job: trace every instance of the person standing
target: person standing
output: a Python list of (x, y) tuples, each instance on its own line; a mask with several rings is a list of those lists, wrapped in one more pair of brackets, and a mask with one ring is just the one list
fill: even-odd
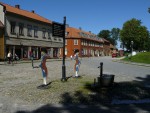
[(39, 66), (41, 68), (43, 79), (43, 84), (46, 85), (47, 85), (48, 69), (47, 71), (46, 60), (51, 57), (48, 55), (47, 56), (47, 51), (45, 50), (44, 49), (41, 53), (42, 57), (41, 55), (41, 62)]
[(74, 58), (75, 62), (74, 69), (75, 73), (75, 77), (79, 77), (78, 72), (79, 74), (79, 67), (81, 63), (79, 60), (78, 56), (79, 54), (79, 50), (75, 50), (74, 53), (75, 53)]
[(9, 65), (12, 58), (12, 55), (10, 51), (9, 51), (7, 55), (8, 61), (9, 59)]

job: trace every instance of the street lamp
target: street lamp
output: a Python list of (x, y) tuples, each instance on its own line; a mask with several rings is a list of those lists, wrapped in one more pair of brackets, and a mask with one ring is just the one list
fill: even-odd
[(133, 43), (135, 42), (131, 41), (131, 55), (132, 57), (133, 47)]
[(150, 13), (150, 8), (148, 8), (148, 12)]

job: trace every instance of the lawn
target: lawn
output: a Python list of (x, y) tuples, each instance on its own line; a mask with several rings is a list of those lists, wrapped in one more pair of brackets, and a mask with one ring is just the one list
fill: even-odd
[(138, 53), (137, 55), (125, 58), (122, 60), (128, 61), (140, 63), (150, 64), (150, 52), (140, 52), (142, 53)]

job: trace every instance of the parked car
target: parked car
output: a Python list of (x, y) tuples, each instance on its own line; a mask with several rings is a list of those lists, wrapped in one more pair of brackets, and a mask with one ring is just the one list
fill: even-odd
[(112, 58), (117, 57), (117, 53), (112, 53)]

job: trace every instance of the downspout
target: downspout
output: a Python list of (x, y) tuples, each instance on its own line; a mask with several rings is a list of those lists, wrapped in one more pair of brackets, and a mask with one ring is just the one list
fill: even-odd
[(4, 10), (4, 37), (3, 35), (4, 39), (4, 61), (6, 57), (6, 29), (7, 31), (6, 22), (6, 8), (7, 7), (3, 6), (4, 8), (3, 12)]

